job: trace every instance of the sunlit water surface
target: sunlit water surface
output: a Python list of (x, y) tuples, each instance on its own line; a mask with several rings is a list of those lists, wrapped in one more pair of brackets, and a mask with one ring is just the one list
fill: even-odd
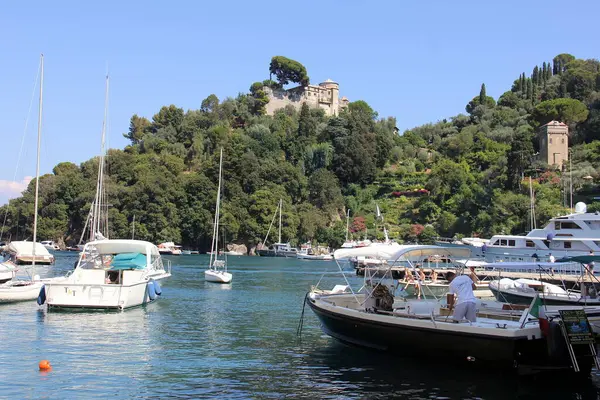
[[(336, 262), (327, 262), (251, 257), (229, 257), (229, 265), (234, 277), (230, 286), (204, 282), (203, 272), (208, 262), (208, 256), (180, 256), (169, 258), (173, 264), (173, 277), (163, 283), (163, 295), (158, 301), (145, 307), (119, 312), (48, 312), (34, 302), (0, 306), (0, 398), (175, 398), (312, 398), (316, 399), (385, 398), (438, 399), (451, 398), (474, 399), (544, 398), (569, 399), (598, 399), (600, 376), (596, 373), (587, 381), (574, 385), (569, 382), (519, 379), (475, 368), (463, 369), (442, 360), (405, 359), (340, 344), (322, 333), (317, 319), (307, 306), (301, 338), (296, 335), (306, 291), (321, 279), (320, 287), (329, 288), (342, 280)], [(43, 276), (61, 275), (73, 267), (74, 253), (58, 252), (56, 265), (40, 269)], [(54, 368), (49, 372), (39, 372), (38, 361), (49, 359)], [(359, 284), (359, 280), (348, 270), (347, 275), (352, 282)]]

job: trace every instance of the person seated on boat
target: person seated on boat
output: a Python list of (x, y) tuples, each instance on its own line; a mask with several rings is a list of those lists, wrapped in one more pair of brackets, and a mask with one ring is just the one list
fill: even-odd
[(106, 282), (108, 284), (117, 284), (118, 282), (119, 275), (119, 271), (107, 271), (107, 275)]
[(433, 282), (437, 282), (438, 274), (436, 270), (434, 269), (432, 269), (430, 276), (431, 281)]
[(447, 301), (449, 312), (454, 309), (453, 316), (454, 322), (460, 322), (464, 318), (471, 322), (476, 322), (476, 299), (473, 292), (476, 286), (471, 277), (464, 275), (456, 276), (455, 272), (448, 272), (445, 277), (449, 283), (449, 291), (447, 295)]

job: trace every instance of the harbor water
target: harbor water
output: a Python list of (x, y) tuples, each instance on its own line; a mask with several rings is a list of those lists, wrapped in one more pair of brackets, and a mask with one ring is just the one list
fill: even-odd
[[(364, 399), (369, 398), (456, 399), (599, 399), (600, 375), (596, 370), (589, 380), (575, 383), (513, 377), (472, 367), (458, 367), (443, 360), (404, 358), (344, 345), (323, 334), (313, 313), (306, 306), (301, 336), (297, 332), (306, 292), (321, 279), (320, 287), (331, 288), (342, 281), (337, 264), (332, 262), (253, 257), (229, 257), (229, 269), (234, 275), (232, 284), (224, 285), (205, 282), (203, 272), (208, 263), (208, 256), (170, 256), (173, 276), (162, 283), (163, 294), (158, 301), (147, 306), (120, 312), (48, 312), (34, 302), (0, 305), (0, 398), (16, 399), (159, 398), (211, 398), (234, 399), (259, 398)], [(76, 253), (56, 252), (56, 265), (41, 268), (43, 275), (60, 275), (73, 268)], [(44, 359), (51, 361), (52, 371), (39, 372), (38, 362)], [(359, 287), (360, 279), (347, 269), (348, 279)]]

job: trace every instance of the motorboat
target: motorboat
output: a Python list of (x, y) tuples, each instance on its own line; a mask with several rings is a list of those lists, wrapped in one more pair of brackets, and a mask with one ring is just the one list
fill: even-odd
[(287, 257), (285, 258), (291, 257), (295, 258), (298, 252), (298, 248), (291, 247), (290, 243), (278, 243), (273, 244), (265, 249), (257, 249), (256, 252), (259, 256), (268, 257)]
[(181, 246), (173, 244), (175, 243), (173, 242), (163, 242), (165, 243), (160, 243), (158, 246), (158, 251), (163, 255), (181, 255), (182, 253)]
[(296, 254), (296, 259), (312, 260), (316, 260), (327, 261), (333, 260), (333, 255), (328, 253), (323, 254), (318, 252), (319, 248), (316, 253), (310, 244), (306, 244), (301, 246), (300, 250)]
[(43, 282), (26, 279), (13, 279), (1, 284), (0, 285), (0, 304), (5, 303), (10, 303), (35, 300), (39, 295), (43, 287)]
[[(475, 321), (454, 321), (446, 304), (446, 298), (425, 300), (409, 299), (395, 296), (396, 282), (389, 275), (389, 267), (385, 273), (367, 270), (360, 290), (353, 291), (344, 276), (345, 285), (337, 285), (344, 290), (328, 291), (313, 287), (304, 300), (319, 319), (323, 332), (342, 342), (405, 357), (414, 356), (419, 358), (444, 359), (525, 373), (554, 371), (571, 372), (587, 375), (597, 363), (593, 333), (598, 330), (586, 319), (588, 346), (572, 346), (564, 324), (562, 311), (574, 310), (596, 320), (600, 317), (600, 307), (541, 307), (539, 297), (533, 297), (528, 307), (507, 305), (496, 301), (476, 301), (477, 316)], [(440, 253), (438, 246), (415, 246), (413, 250), (403, 249), (392, 255), (393, 260), (402, 259), (411, 266), (413, 260)], [(450, 252), (456, 248), (446, 248)]]
[(26, 241), (12, 241), (7, 245), (6, 252), (11, 261), (18, 265), (25, 264), (32, 264), (35, 257), (35, 264), (39, 264), (46, 265), (53, 264), (55, 259), (41, 243)]
[(486, 261), (492, 262), (507, 261), (548, 261), (551, 255), (555, 258), (586, 255), (592, 252), (600, 252), (600, 213), (597, 211), (593, 213), (588, 213), (586, 203), (580, 202), (575, 205), (575, 212), (567, 215), (552, 218), (543, 229), (534, 229), (525, 236), (511, 235), (494, 235), (483, 248)]
[(56, 251), (60, 250), (60, 247), (54, 241), (48, 240), (46, 241), (42, 241), (40, 242), (45, 248), (49, 250)]
[(209, 263), (209, 269), (205, 270), (205, 281), (219, 283), (230, 283), (232, 279), (232, 274), (227, 271), (227, 258), (226, 254), (222, 259), (219, 259), (218, 249), (219, 241), (220, 206), (222, 182), (222, 167), (223, 151), (221, 147), (220, 155), (219, 170), (219, 177), (214, 219), (213, 230), (213, 235)]
[(514, 304), (529, 304), (534, 297), (538, 296), (544, 304), (555, 305), (571, 305), (575, 304), (588, 305), (600, 305), (600, 299), (595, 289), (588, 289), (588, 294), (584, 294), (580, 291), (572, 290), (567, 290), (557, 285), (533, 279), (520, 278), (516, 279), (504, 278), (490, 282), (489, 287), (491, 291), (498, 301)]
[[(540, 309), (533, 304), (524, 311), (506, 311), (499, 307), (484, 308), (479, 302), (476, 322), (463, 321), (455, 322), (449, 316), (449, 312), (440, 302), (419, 300), (397, 301), (385, 285), (371, 282), (371, 286), (366, 286), (363, 293), (324, 294), (312, 291), (304, 299), (320, 321), (323, 332), (342, 342), (404, 357), (413, 356), (422, 359), (429, 358), (435, 360), (440, 358), (523, 373), (546, 372), (550, 371), (575, 372), (581, 375), (588, 375), (596, 362), (594, 346), (578, 345), (572, 359), (567, 348), (575, 348), (567, 343), (566, 336), (561, 329), (560, 316), (546, 311), (545, 315), (540, 315)], [(588, 322), (585, 329), (592, 330)]]
[(4, 283), (14, 278), (15, 278), (17, 270), (17, 266), (12, 262), (8, 260), (9, 261), (0, 262), (0, 284)]
[(84, 247), (74, 271), (64, 279), (51, 281), (44, 284), (44, 291), (39, 303), (46, 303), (49, 309), (59, 308), (124, 309), (146, 304), (158, 298), (162, 291), (159, 281), (171, 276), (170, 261), (164, 263), (156, 245), (149, 242), (137, 240), (113, 239), (106, 239), (97, 241), (88, 242)]

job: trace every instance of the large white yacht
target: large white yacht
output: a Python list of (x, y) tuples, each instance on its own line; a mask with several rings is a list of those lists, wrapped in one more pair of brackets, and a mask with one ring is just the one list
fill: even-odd
[(511, 261), (543, 261), (548, 260), (551, 254), (555, 259), (568, 256), (587, 255), (591, 253), (600, 254), (600, 212), (588, 213), (586, 204), (580, 202), (576, 204), (574, 213), (553, 218), (549, 222), (543, 229), (534, 229), (525, 236), (509, 235), (494, 235), (484, 249), (485, 259), (490, 262)]

